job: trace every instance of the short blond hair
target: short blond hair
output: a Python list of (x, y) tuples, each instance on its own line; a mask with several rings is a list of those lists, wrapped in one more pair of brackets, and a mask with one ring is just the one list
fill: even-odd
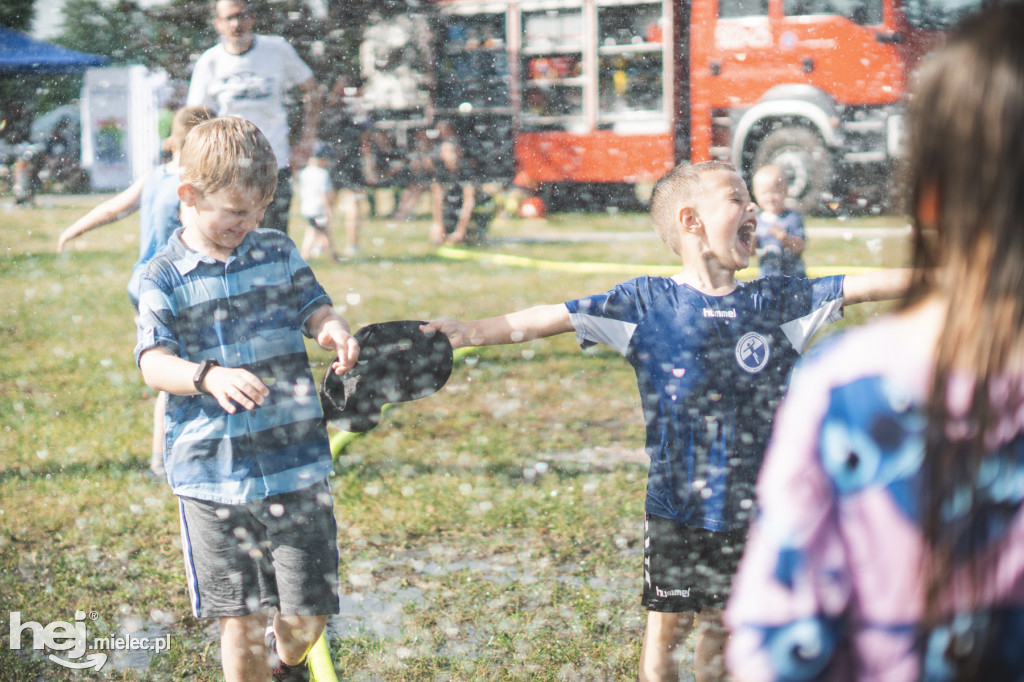
[(235, 189), (253, 193), (258, 201), (270, 201), (276, 189), (278, 178), (276, 158), (269, 143), (261, 131), (252, 123), (238, 117), (228, 116), (204, 121), (193, 128), (186, 137), (180, 154), (181, 182), (189, 185), (201, 196), (206, 197), (226, 189)]
[(180, 150), (188, 133), (198, 124), (216, 117), (216, 112), (205, 106), (197, 105), (183, 107), (177, 110), (173, 116), (170, 134), (167, 140), (169, 151), (175, 151)]
[(684, 207), (692, 205), (705, 189), (704, 182), (708, 175), (721, 171), (738, 173), (734, 165), (721, 161), (708, 161), (694, 164), (685, 164), (677, 166), (660, 179), (655, 185), (650, 202), (650, 211), (655, 231), (666, 245), (676, 254), (680, 254), (680, 237), (676, 226), (678, 213)]

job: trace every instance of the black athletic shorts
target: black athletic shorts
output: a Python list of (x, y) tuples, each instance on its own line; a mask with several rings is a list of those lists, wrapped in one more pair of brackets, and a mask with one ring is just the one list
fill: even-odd
[(339, 558), (333, 500), (328, 483), (324, 480), (308, 488), (238, 505), (226, 505), (179, 496), (181, 528), (187, 576), (194, 614), (198, 617), (240, 617), (274, 606), (287, 615), (331, 615), (339, 612)]
[(729, 594), (732, 578), (736, 571), (747, 536), (747, 530), (719, 532), (678, 526), (674, 521), (649, 514), (645, 517), (644, 584), (642, 603), (648, 610), (659, 612), (700, 612), (703, 606), (722, 608)]

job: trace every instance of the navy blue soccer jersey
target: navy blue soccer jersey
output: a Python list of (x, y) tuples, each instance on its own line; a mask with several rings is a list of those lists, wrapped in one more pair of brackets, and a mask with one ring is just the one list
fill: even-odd
[(754, 511), (756, 477), (770, 436), (773, 416), (792, 369), (809, 339), (825, 325), (842, 317), (843, 276), (815, 279), (772, 277), (738, 285), (731, 294), (713, 297), (664, 277), (642, 277), (622, 283), (606, 293), (566, 302), (581, 347), (604, 343), (622, 354), (635, 369), (646, 426), (646, 449), (651, 459), (646, 502), (647, 513), (670, 519), (683, 526), (720, 531), (746, 528)]

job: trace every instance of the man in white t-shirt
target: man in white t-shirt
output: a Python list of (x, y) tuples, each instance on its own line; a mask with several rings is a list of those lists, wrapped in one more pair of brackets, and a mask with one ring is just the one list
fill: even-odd
[[(291, 170), (303, 167), (312, 151), (320, 116), (322, 93), (312, 71), (283, 37), (253, 33), (253, 19), (248, 0), (214, 0), (214, 26), (222, 41), (202, 54), (195, 65), (187, 98), (188, 105), (206, 105), (222, 116), (235, 115), (254, 123), (268, 139), (277, 158), (279, 170), (278, 186), (272, 203), (267, 209), (262, 226), (287, 231), (289, 209), (291, 201)], [(294, 149), (290, 148), (288, 119), (285, 103), (286, 93), (297, 86), (304, 92), (303, 134)]]

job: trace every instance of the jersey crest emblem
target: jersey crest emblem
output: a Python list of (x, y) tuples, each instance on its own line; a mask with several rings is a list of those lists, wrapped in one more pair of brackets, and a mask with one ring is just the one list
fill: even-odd
[(770, 347), (766, 338), (755, 332), (748, 332), (740, 338), (735, 348), (735, 357), (740, 367), (747, 372), (752, 374), (759, 373), (767, 365), (770, 355)]

